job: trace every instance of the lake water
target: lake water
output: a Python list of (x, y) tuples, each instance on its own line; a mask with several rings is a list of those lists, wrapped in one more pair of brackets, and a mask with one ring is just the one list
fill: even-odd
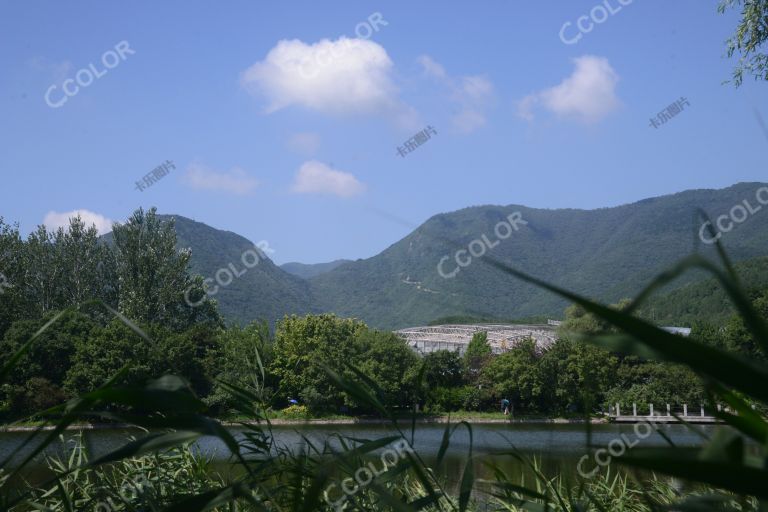
[[(551, 476), (559, 474), (575, 477), (578, 463), (589, 450), (586, 426), (581, 424), (495, 424), (473, 426), (472, 447), (477, 478), (491, 477), (490, 471), (484, 463), (493, 461), (510, 474), (529, 474), (524, 465), (512, 457), (501, 454), (514, 449), (537, 459), (544, 474)], [(303, 443), (302, 434), (317, 444), (338, 434), (355, 438), (371, 440), (397, 434), (391, 427), (364, 425), (294, 425), (274, 427), (276, 442), (299, 449)], [(591, 446), (598, 448), (613, 448), (614, 452), (619, 449), (621, 443), (642, 447), (667, 446), (667, 442), (659, 432), (654, 432), (642, 439), (650, 429), (637, 429), (632, 425), (592, 425)], [(449, 482), (457, 481), (468, 458), (470, 438), (466, 428), (460, 426), (452, 438), (446, 466), (441, 472)], [(130, 435), (139, 436), (139, 431), (115, 430), (84, 431), (83, 436), (92, 456), (102, 455), (121, 446)], [(445, 425), (416, 425), (414, 447), (428, 464), (435, 460), (441, 443)], [(194, 448), (206, 456), (212, 457), (218, 470), (226, 471), (229, 452), (218, 439), (206, 437), (199, 440)], [(685, 425), (660, 425), (660, 430), (678, 446), (699, 446), (704, 439)], [(0, 438), (0, 460), (4, 459), (27, 438), (28, 433), (1, 433)], [(34, 481), (47, 475), (44, 460), (40, 459), (26, 475)], [(707, 436), (713, 435), (718, 426), (696, 426), (697, 430)], [(583, 460), (583, 468), (588, 471), (595, 467), (594, 459)], [(410, 424), (402, 428), (410, 439)], [(47, 453), (52, 454), (62, 447), (60, 443)], [(73, 436), (75, 432), (68, 432), (66, 436)], [(24, 449), (21, 453), (29, 453), (29, 449)], [(235, 428), (234, 433), (242, 432)]]

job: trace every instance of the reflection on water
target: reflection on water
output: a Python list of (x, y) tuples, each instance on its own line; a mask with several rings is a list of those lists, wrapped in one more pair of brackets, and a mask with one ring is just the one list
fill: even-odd
[[(585, 425), (521, 424), (510, 425), (495, 424), (491, 425), (475, 425), (472, 430), (472, 446), (477, 478), (491, 477), (485, 464), (491, 461), (498, 464), (511, 475), (530, 474), (519, 461), (504, 453), (514, 449), (538, 460), (544, 474), (551, 476), (562, 474), (569, 477), (576, 476), (576, 463), (586, 453), (588, 444), (596, 448), (607, 447), (611, 441), (623, 438), (642, 447), (667, 446), (667, 441), (657, 432), (642, 440), (636, 437), (633, 425), (596, 425), (591, 427), (591, 443), (589, 443)], [(337, 435), (370, 440), (396, 434), (391, 427), (364, 425), (294, 425), (274, 427), (275, 439), (277, 443), (299, 449), (303, 443), (302, 434), (318, 445), (327, 440), (335, 447), (339, 446)], [(462, 426), (453, 434), (445, 466), (438, 471), (450, 482), (457, 480), (467, 459), (470, 445), (470, 433)], [(119, 447), (131, 436), (139, 436), (141, 432), (134, 430), (95, 430), (84, 432), (83, 437), (91, 457), (102, 455)], [(414, 438), (414, 447), (428, 464), (434, 461), (442, 440), (445, 425), (417, 425)], [(225, 445), (215, 438), (205, 437), (195, 443), (194, 448), (205, 456), (213, 458), (217, 469), (226, 472), (229, 453)], [(661, 425), (660, 430), (678, 446), (696, 446), (702, 444), (702, 437), (683, 425)], [(4, 459), (28, 437), (28, 433), (1, 433), (0, 438), (0, 459)], [(40, 456), (37, 463), (26, 476), (34, 480), (42, 478), (47, 472)], [(710, 437), (719, 426), (697, 426), (698, 430)], [(47, 454), (61, 453), (62, 443), (56, 443)], [(33, 447), (24, 448), (14, 459), (30, 453)], [(410, 424), (402, 428), (410, 440)], [(231, 429), (238, 436), (242, 429)], [(71, 438), (76, 432), (69, 432), (66, 437)]]

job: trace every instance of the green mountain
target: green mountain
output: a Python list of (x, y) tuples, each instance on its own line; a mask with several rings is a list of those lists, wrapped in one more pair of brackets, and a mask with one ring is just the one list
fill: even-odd
[[(481, 258), (473, 258), (468, 267), (458, 268), (455, 253), (468, 248), (546, 280), (591, 297), (612, 302), (634, 295), (657, 274), (696, 249), (713, 258), (713, 247), (697, 241), (701, 222), (694, 219), (698, 207), (703, 207), (714, 219), (746, 201), (757, 210), (756, 191), (764, 184), (744, 183), (720, 190), (694, 190), (610, 208), (591, 210), (564, 209), (560, 210), (533, 209), (518, 205), (473, 207), (434, 216), (404, 238), (371, 259), (342, 262), (331, 270), (321, 265), (286, 265), (290, 271), (314, 276), (304, 279), (285, 271), (263, 255), (257, 266), (246, 268), (242, 254), (255, 248), (252, 242), (234, 233), (221, 230), (175, 215), (179, 246), (192, 248), (192, 271), (214, 280), (218, 271), (225, 282), (229, 273), (242, 274), (225, 287), (215, 282), (220, 310), (230, 321), (245, 322), (261, 318), (273, 321), (287, 314), (326, 311), (362, 319), (377, 328), (396, 328), (427, 324), (443, 317), (501, 319), (535, 317), (559, 318), (567, 304), (557, 297), (499, 272)], [(729, 313), (724, 298), (701, 273), (688, 273), (647, 306), (646, 313), (664, 324), (686, 324), (703, 315), (724, 319)], [(732, 259), (741, 262), (745, 282), (757, 285), (768, 282), (764, 259), (748, 260), (768, 255), (768, 207), (754, 213), (722, 237)], [(443, 274), (449, 275), (459, 268), (454, 277), (442, 278), (437, 267), (444, 258)], [(509, 215), (521, 215), (512, 218), (519, 230), (512, 230)]]
[[(689, 284), (663, 295), (652, 298), (640, 309), (643, 316), (660, 324), (665, 325), (691, 326), (697, 321), (705, 321), (717, 324), (725, 324), (735, 312), (734, 308), (727, 295), (717, 281), (711, 277), (697, 282)], [(761, 257), (740, 262), (734, 265), (744, 288), (748, 291), (760, 291), (768, 289), (768, 257)]]
[[(705, 255), (714, 256), (713, 247), (697, 241), (701, 222), (694, 219), (698, 208), (704, 208), (714, 219), (746, 201), (757, 210), (756, 191), (765, 184), (742, 183), (722, 190), (693, 190), (616, 207), (593, 210), (562, 209), (556, 210), (535, 209), (517, 205), (473, 207), (432, 217), (408, 236), (372, 258), (351, 262), (308, 280), (319, 309), (359, 318), (376, 327), (391, 328), (426, 324), (437, 318), (450, 315), (499, 318), (517, 318), (538, 315), (561, 315), (566, 303), (557, 297), (506, 275), (476, 258), (451, 279), (440, 277), (436, 265), (447, 255), (444, 273), (455, 271), (455, 251), (468, 248), (471, 242), (486, 236), (487, 242), (473, 242), (475, 253), (480, 254), (482, 244), (494, 245), (486, 255), (535, 276), (597, 299), (614, 302), (634, 295), (659, 272), (698, 248)], [(733, 260), (739, 261), (768, 254), (768, 208), (763, 207), (722, 237)], [(506, 240), (498, 240), (493, 228), (516, 212), (520, 212), (525, 223)], [(675, 284), (681, 286), (702, 278), (702, 274), (691, 273)]]
[[(243, 323), (258, 319), (264, 319), (272, 322), (290, 313), (303, 314), (315, 311), (309, 287), (306, 281), (288, 273), (278, 267), (265, 255), (256, 249), (254, 243), (235, 233), (220, 230), (178, 215), (163, 215), (164, 219), (174, 218), (179, 248), (192, 248), (191, 271), (214, 280), (213, 285), (219, 287), (212, 297), (219, 302), (220, 310), (227, 320)], [(234, 277), (226, 287), (221, 284), (229, 281), (229, 273)], [(250, 251), (263, 256), (257, 260)], [(215, 281), (220, 269), (227, 269), (219, 273), (219, 282)]]
[(286, 263), (280, 266), (280, 268), (289, 273), (304, 279), (308, 279), (330, 271), (351, 260), (339, 259), (331, 262), (315, 264), (306, 264), (295, 262)]

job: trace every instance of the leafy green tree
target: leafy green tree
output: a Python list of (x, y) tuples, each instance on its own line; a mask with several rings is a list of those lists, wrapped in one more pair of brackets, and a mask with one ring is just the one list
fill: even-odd
[(643, 362), (633, 358), (626, 358), (618, 369), (616, 376), (617, 385), (611, 389), (607, 391), (605, 400), (608, 405), (620, 404), (628, 409), (634, 403), (643, 410), (647, 410), (649, 404), (655, 404), (657, 410), (661, 410), (667, 404), (678, 408), (685, 403), (694, 408), (705, 402), (705, 393), (701, 382), (692, 371), (683, 366), (653, 362)]
[(270, 367), (273, 374), (280, 379), (280, 395), (276, 397), (278, 405), (285, 405), (287, 399), (299, 397), (307, 390), (312, 392), (311, 400), (305, 400), (314, 413), (330, 411), (336, 412), (344, 404), (355, 405), (345, 394), (337, 388), (324, 369), (325, 366), (340, 374), (351, 377), (345, 366), (345, 362), (355, 362), (360, 351), (355, 341), (367, 328), (364, 323), (353, 319), (343, 319), (331, 314), (300, 316), (293, 315), (278, 322), (275, 334), (274, 359)]
[[(751, 359), (758, 360), (764, 362), (767, 360), (766, 356), (760, 348), (753, 334), (747, 327), (743, 319), (738, 316), (733, 316), (724, 327), (721, 335), (723, 348), (735, 352), (739, 353)], [(760, 292), (754, 292), (752, 295), (752, 304), (759, 315), (768, 321), (768, 290)]]
[[(267, 368), (272, 364), (273, 356), (273, 346), (269, 328), (266, 322), (254, 322), (244, 327), (235, 325), (219, 332), (217, 345), (212, 366), (214, 370), (216, 383), (210, 396), (206, 398), (206, 402), (217, 408), (225, 408), (230, 404), (231, 396), (220, 382), (222, 382), (245, 389), (254, 390), (256, 382), (254, 379), (259, 379), (257, 357), (261, 359), (263, 367)], [(268, 376), (268, 385), (274, 387), (277, 383)], [(275, 389), (267, 389), (267, 394)]]
[(116, 306), (116, 286), (114, 257), (109, 247), (101, 243), (95, 227), (86, 228), (80, 216), (71, 218), (67, 229), (61, 228), (53, 232), (41, 225), (23, 242), (19, 236), (18, 228), (5, 225), (0, 218), (0, 271), (11, 286), (0, 289), (0, 303), (4, 306), (0, 315), (0, 333), (15, 320), (40, 318), (48, 313), (84, 303), (90, 300), (101, 300), (112, 306)]
[(499, 399), (507, 398), (517, 407), (522, 407), (528, 410), (539, 410), (543, 392), (543, 380), (540, 373), (539, 364), (540, 355), (535, 340), (529, 338), (518, 343), (510, 350), (493, 358), (483, 370), (481, 377), (484, 386), (492, 390), (494, 396)]
[[(192, 389), (198, 396), (207, 396), (212, 392), (214, 375), (217, 371), (215, 356), (219, 347), (220, 337), (220, 330), (208, 323), (202, 323), (190, 327), (182, 332), (174, 332), (159, 326), (152, 326), (151, 335), (154, 342), (153, 349), (150, 353), (151, 374), (154, 379), (166, 375), (174, 375), (182, 377), (189, 381)], [(245, 359), (236, 359), (231, 362), (244, 365)]]
[(114, 308), (117, 304), (117, 286), (115, 257), (109, 246), (101, 242), (95, 226), (86, 227), (79, 215), (71, 219), (67, 231), (59, 227), (54, 238), (58, 260), (55, 264), (61, 269), (60, 289), (60, 308), (80, 304), (93, 299), (101, 300)]
[[(587, 333), (593, 333), (612, 330), (610, 326), (607, 322), (600, 320), (577, 304), (574, 304), (565, 309), (565, 319), (559, 329), (560, 336), (566, 336), (570, 333), (574, 332)], [(631, 299), (622, 299), (619, 303), (611, 306), (615, 309), (621, 311), (627, 308), (631, 303)]]
[(152, 358), (154, 346), (152, 341), (141, 336), (121, 321), (116, 318), (105, 327), (94, 331), (85, 339), (77, 340), (71, 366), (66, 376), (65, 389), (73, 394), (88, 392), (102, 385), (123, 368), (127, 368), (125, 381), (129, 383), (142, 382), (151, 377), (153, 372), (153, 362)]
[(428, 388), (438, 388), (436, 387), (451, 388), (462, 386), (464, 378), (462, 361), (460, 356), (457, 352), (445, 350), (438, 350), (425, 355), (422, 362), (424, 368), (423, 373), (424, 382)]
[(768, 80), (768, 55), (759, 51), (768, 39), (768, 0), (721, 0), (718, 9), (721, 13), (740, 5), (742, 16), (735, 34), (726, 41), (728, 57), (738, 54), (740, 59), (733, 72), (733, 82), (737, 87), (741, 85), (745, 73), (753, 75), (756, 80)]
[(488, 340), (486, 331), (481, 331), (474, 334), (467, 347), (463, 360), (466, 378), (473, 383), (476, 382), (483, 367), (488, 363), (492, 356), (492, 349)]
[(26, 288), (25, 283), (24, 245), (19, 233), (18, 225), (7, 225), (0, 216), (0, 338), (15, 320), (34, 318), (32, 308), (23, 292)]
[[(11, 382), (22, 385), (34, 377), (43, 377), (56, 386), (62, 386), (73, 359), (77, 344), (85, 342), (99, 327), (87, 316), (75, 311), (66, 311), (35, 340), (11, 373)], [(39, 320), (24, 320), (15, 322), (6, 333), (0, 344), (0, 366), (6, 362), (21, 346), (28, 342), (39, 329), (50, 320), (53, 314), (49, 314)]]
[(145, 324), (161, 324), (177, 331), (181, 331), (196, 323), (205, 322), (220, 324), (221, 320), (215, 304), (204, 296), (202, 277), (192, 278), (188, 273), (191, 251), (187, 249), (176, 251), (177, 240), (173, 221), (164, 222), (157, 216), (156, 209), (152, 208), (145, 213), (142, 209), (137, 210), (125, 224), (115, 223), (113, 233), (119, 289), (118, 301), (119, 311), (134, 321)]
[(556, 341), (542, 356), (541, 364), (542, 376), (545, 382), (545, 395), (544, 402), (549, 405), (550, 410), (560, 412), (583, 412), (590, 411), (604, 402), (604, 393), (614, 385), (618, 359), (608, 352), (602, 349), (561, 338)]
[(391, 332), (368, 330), (361, 333), (357, 340), (360, 352), (356, 366), (364, 374), (370, 378), (382, 389), (384, 396), (380, 398), (386, 406), (392, 407), (409, 405), (414, 397), (412, 383), (409, 379), (412, 369), (416, 368), (420, 362), (418, 356), (408, 345), (405, 340)]
[(55, 243), (55, 234), (48, 231), (46, 227), (42, 225), (29, 235), (24, 245), (24, 264), (26, 272), (24, 283), (24, 292), (29, 298), (28, 303), (34, 308), (33, 317), (38, 318), (47, 313), (61, 309), (64, 304), (62, 295), (64, 270), (60, 264), (59, 249)]

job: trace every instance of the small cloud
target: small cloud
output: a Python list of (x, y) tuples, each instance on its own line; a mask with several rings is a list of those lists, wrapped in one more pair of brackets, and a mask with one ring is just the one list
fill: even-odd
[(55, 82), (61, 82), (67, 78), (71, 73), (73, 71), (74, 67), (71, 61), (66, 60), (59, 62), (52, 62), (42, 57), (35, 57), (28, 60), (27, 63), (28, 68), (36, 72), (48, 73)]
[(446, 71), (442, 65), (438, 63), (428, 55), (423, 55), (417, 58), (418, 63), (422, 66), (424, 74), (433, 78), (442, 79), (447, 77)]
[(255, 244), (256, 247), (269, 257), (271, 257), (276, 251), (272, 248), (270, 247), (269, 242), (265, 240), (261, 240)]
[(69, 227), (71, 218), (75, 218), (79, 215), (86, 227), (95, 226), (100, 235), (110, 232), (112, 228), (113, 221), (97, 213), (83, 209), (79, 209), (61, 213), (53, 211), (49, 211), (44, 218), (43, 223), (49, 230), (55, 230), (60, 227), (66, 229)]
[(557, 86), (535, 93), (524, 98), (518, 103), (518, 115), (524, 119), (531, 121), (534, 117), (533, 110), (539, 104), (559, 117), (572, 118), (585, 123), (592, 123), (600, 121), (618, 108), (620, 103), (615, 90), (619, 79), (618, 75), (610, 65), (606, 58), (586, 55), (574, 59), (575, 69), (573, 73)]
[(366, 113), (371, 114), (400, 109), (404, 107), (397, 97), (398, 93), (392, 77), (393, 64), (385, 49), (381, 45), (369, 40), (342, 37), (334, 41), (325, 39), (313, 44), (308, 44), (296, 39), (279, 41), (262, 61), (257, 62), (243, 72), (240, 81), (242, 86), (251, 93), (265, 97), (268, 102), (267, 112), (271, 113), (292, 106), (300, 106), (327, 114), (351, 114)]
[(317, 161), (308, 161), (301, 166), (295, 178), (291, 189), (294, 193), (335, 195), (341, 197), (350, 197), (361, 194), (365, 190), (365, 186), (352, 174), (330, 168), (329, 166)]
[(449, 89), (449, 99), (457, 106), (457, 111), (452, 117), (452, 123), (459, 132), (470, 133), (478, 129), (486, 124), (486, 118), (485, 111), (492, 102), (494, 97), (494, 88), (492, 82), (486, 77), (478, 75), (469, 75), (456, 78), (449, 76), (444, 67), (429, 56), (423, 55), (416, 59), (422, 67), (424, 74)]
[(288, 146), (294, 151), (305, 154), (312, 154), (316, 153), (320, 146), (321, 140), (318, 134), (310, 132), (303, 132), (301, 133), (296, 133), (291, 136), (288, 142)]
[(453, 125), (461, 132), (466, 133), (470, 133), (480, 128), (486, 124), (486, 117), (482, 112), (470, 109), (465, 109), (452, 117)]
[(259, 184), (257, 180), (246, 173), (243, 169), (236, 167), (226, 172), (219, 172), (212, 170), (201, 164), (195, 163), (190, 165), (182, 179), (189, 187), (196, 189), (225, 192), (237, 195), (246, 195), (252, 192)]

